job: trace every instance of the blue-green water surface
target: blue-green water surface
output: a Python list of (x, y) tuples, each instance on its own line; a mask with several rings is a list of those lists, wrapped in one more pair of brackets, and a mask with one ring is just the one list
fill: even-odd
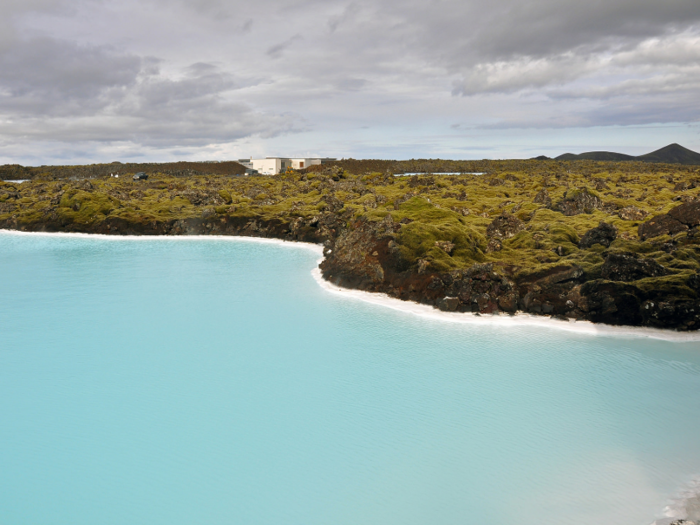
[(211, 239), (113, 239), (0, 233), (0, 523), (70, 525), (118, 524), (397, 525), (516, 524), (645, 525), (662, 516), (670, 498), (700, 473), (700, 344), (614, 336), (594, 336), (538, 327), (464, 325), (425, 318), (329, 293), (311, 277), (320, 255), (304, 247)]

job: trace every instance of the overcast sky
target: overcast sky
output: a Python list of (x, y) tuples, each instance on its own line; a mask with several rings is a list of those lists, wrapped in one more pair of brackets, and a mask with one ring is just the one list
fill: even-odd
[(314, 155), (363, 158), (510, 158), (604, 149), (639, 155), (675, 141), (700, 151), (700, 0), (381, 0), (344, 2), (327, 0), (1, 0), (0, 5), (0, 163), (45, 164), (113, 161), (220, 160), (265, 155)]

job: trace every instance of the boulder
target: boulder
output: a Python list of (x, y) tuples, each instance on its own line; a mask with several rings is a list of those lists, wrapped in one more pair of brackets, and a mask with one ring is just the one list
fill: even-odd
[(605, 247), (609, 247), (612, 242), (617, 238), (617, 230), (613, 225), (602, 222), (598, 226), (587, 231), (582, 237), (579, 243), (579, 248), (589, 248), (595, 244), (599, 244)]
[(619, 210), (618, 214), (621, 219), (629, 221), (639, 221), (644, 219), (648, 214), (647, 212), (635, 206), (629, 206)]
[(663, 235), (673, 235), (679, 232), (688, 230), (688, 226), (684, 224), (667, 214), (654, 217), (648, 221), (639, 225), (638, 230), (638, 234), (641, 240), (645, 240), (651, 238)]
[(518, 303), (518, 294), (511, 291), (499, 296), (498, 299), (498, 304), (499, 308), (505, 312), (511, 313), (515, 313), (517, 311)]
[(699, 292), (700, 292), (700, 273), (696, 273), (696, 274), (690, 276), (687, 282), (689, 287)]
[(656, 216), (645, 223), (639, 225), (638, 230), (639, 237), (643, 240), (662, 235), (672, 235), (700, 225), (700, 201), (690, 201), (675, 207), (666, 214)]
[(693, 189), (699, 185), (696, 181), (683, 181), (678, 183), (674, 186), (673, 191), (683, 191), (691, 189)]
[(487, 228), (486, 233), (488, 237), (500, 239), (507, 239), (512, 237), (524, 228), (524, 224), (520, 219), (508, 213), (504, 213), (493, 220), (491, 224)]
[(419, 259), (417, 263), (418, 274), (424, 274), (430, 264), (430, 262), (424, 259)]
[(700, 225), (700, 201), (696, 201), (685, 203), (669, 211), (668, 214), (672, 218), (689, 227)]
[(586, 316), (590, 321), (616, 325), (638, 325), (642, 320), (642, 315), (640, 310), (641, 302), (640, 298), (641, 292), (635, 286), (624, 283), (598, 280), (584, 282), (579, 291), (582, 297), (581, 302), (585, 309)]
[(439, 310), (446, 311), (456, 311), (460, 303), (459, 298), (446, 296), (437, 301), (437, 306)]
[(502, 250), (503, 245), (501, 240), (497, 238), (493, 238), (489, 240), (489, 241), (486, 248), (486, 252), (496, 252)]
[(552, 201), (550, 196), (546, 189), (543, 189), (537, 193), (534, 199), (534, 203), (543, 205), (549, 209), (552, 205)]
[(584, 271), (580, 266), (574, 265), (562, 265), (549, 268), (543, 272), (538, 273), (534, 282), (542, 288), (548, 287), (557, 284), (572, 281), (576, 281), (584, 275)]
[(596, 195), (592, 193), (586, 188), (580, 189), (567, 191), (563, 199), (557, 203), (553, 209), (562, 213), (567, 216), (571, 216), (583, 213), (590, 213), (595, 210), (603, 208), (603, 201)]
[(605, 279), (611, 281), (619, 281), (628, 282), (649, 277), (656, 277), (669, 274), (666, 268), (654, 260), (649, 258), (639, 257), (637, 254), (626, 252), (620, 253), (609, 253), (606, 257), (601, 269), (601, 276)]
[(447, 241), (436, 241), (434, 245), (448, 254), (448, 255), (451, 254), (455, 246), (455, 244), (451, 242)]

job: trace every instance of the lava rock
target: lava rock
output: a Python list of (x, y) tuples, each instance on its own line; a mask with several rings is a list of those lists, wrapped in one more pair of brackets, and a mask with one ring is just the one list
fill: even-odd
[(605, 280), (629, 282), (649, 277), (656, 277), (669, 274), (666, 268), (653, 259), (640, 257), (637, 254), (626, 252), (620, 253), (609, 253), (606, 257), (601, 269), (601, 275)]
[(486, 248), (486, 252), (496, 252), (502, 250), (503, 245), (501, 240), (497, 238), (493, 238), (489, 240), (489, 241)]
[(524, 228), (524, 223), (514, 216), (508, 213), (504, 213), (493, 220), (491, 224), (487, 228), (486, 233), (488, 237), (503, 239), (511, 238)]
[(584, 300), (586, 316), (590, 321), (616, 325), (638, 325), (642, 321), (640, 291), (635, 286), (619, 282), (611, 282), (600, 280), (595, 280), (584, 283), (581, 287), (580, 292)]
[(641, 240), (645, 240), (651, 238), (663, 235), (671, 235), (688, 230), (688, 226), (667, 214), (656, 216), (646, 222), (639, 225), (638, 230), (638, 234)]
[(688, 286), (693, 289), (700, 292), (700, 273), (696, 273), (696, 274), (690, 276), (687, 282)]
[(655, 216), (650, 220), (645, 223), (639, 225), (638, 232), (640, 239), (644, 240), (650, 238), (662, 235), (672, 235), (679, 232), (685, 231), (696, 226), (700, 225), (700, 201), (691, 201), (680, 205), (672, 209), (667, 214)]
[(668, 214), (672, 218), (689, 227), (700, 225), (700, 201), (696, 201), (685, 203), (669, 211)]
[(648, 214), (647, 212), (635, 206), (629, 206), (619, 210), (618, 214), (621, 219), (629, 221), (639, 221), (645, 219)]
[(584, 234), (579, 243), (579, 248), (589, 248), (595, 244), (600, 244), (605, 247), (609, 247), (612, 242), (617, 238), (617, 230), (613, 225), (602, 222), (598, 226), (589, 230)]
[(447, 241), (435, 241), (435, 246), (442, 250), (449, 255), (451, 254), (455, 246), (455, 244), (451, 242)]
[(446, 296), (439, 300), (436, 305), (440, 310), (445, 311), (456, 311), (460, 303), (459, 298)]
[(541, 204), (550, 209), (552, 205), (552, 200), (549, 194), (546, 189), (543, 189), (537, 193), (533, 201), (533, 202), (537, 204)]
[(696, 181), (683, 181), (678, 183), (674, 186), (673, 191), (684, 191), (689, 189), (693, 189), (699, 185)]
[(571, 191), (567, 191), (563, 199), (557, 203), (553, 209), (562, 213), (567, 216), (571, 216), (583, 213), (590, 213), (603, 207), (603, 201), (597, 196), (589, 191), (587, 187)]

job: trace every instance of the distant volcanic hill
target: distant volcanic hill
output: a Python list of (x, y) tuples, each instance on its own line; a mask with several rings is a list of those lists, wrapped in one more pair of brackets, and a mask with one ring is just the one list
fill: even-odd
[(700, 165), (700, 154), (684, 147), (675, 143), (647, 154), (638, 156), (633, 156), (614, 152), (600, 151), (587, 152), (576, 155), (577, 154), (566, 153), (555, 158), (555, 160), (579, 160), (612, 161), (616, 162), (625, 161), (640, 161), (654, 163), (685, 164), (686, 165)]

